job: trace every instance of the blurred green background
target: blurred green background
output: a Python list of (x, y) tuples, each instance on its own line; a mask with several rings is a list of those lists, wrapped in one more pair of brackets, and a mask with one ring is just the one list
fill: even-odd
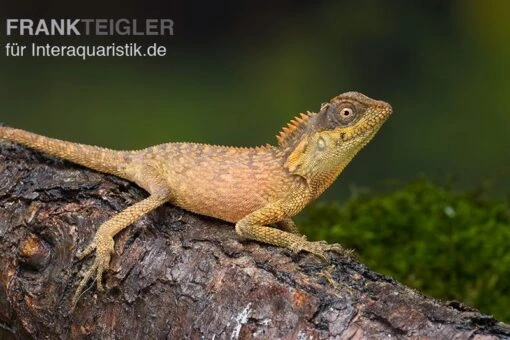
[[(37, 1), (23, 8), (16, 2), (1, 4), (0, 18), (39, 18), (173, 18), (175, 35), (171, 37), (105, 37), (101, 39), (90, 37), (6, 37), (2, 24), (2, 42), (90, 45), (131, 42), (148, 45), (156, 42), (167, 47), (168, 56), (157, 58), (58, 58), (6, 57), (2, 48), (0, 69), (1, 103), (0, 122), (58, 138), (122, 149), (140, 148), (169, 141), (188, 141), (235, 145), (257, 145), (275, 141), (274, 135), (292, 117), (302, 111), (319, 109), (321, 103), (344, 91), (356, 90), (391, 103), (395, 113), (371, 143), (358, 155), (322, 200), (344, 202), (362, 192), (383, 190), (387, 181), (407, 182), (421, 175), (441, 183), (453, 183), (451, 188), (468, 191), (482, 186), (486, 195), (505, 203), (507, 215), (510, 190), (510, 1), (415, 1), (283, 1), (268, 4), (252, 1), (242, 3), (185, 2), (155, 6), (127, 1), (123, 5), (59, 2), (50, 6)], [(499, 244), (504, 255), (509, 253), (508, 243)], [(501, 222), (498, 231), (510, 228), (507, 222)], [(391, 269), (372, 267), (392, 274)], [(508, 290), (502, 296), (508, 298)]]

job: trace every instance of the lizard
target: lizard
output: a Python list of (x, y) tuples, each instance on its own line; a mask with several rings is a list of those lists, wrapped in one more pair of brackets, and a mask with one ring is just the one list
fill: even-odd
[(254, 147), (234, 147), (192, 143), (168, 143), (131, 151), (120, 151), (50, 138), (23, 130), (0, 125), (0, 138), (58, 157), (100, 172), (111, 174), (131, 181), (149, 193), (148, 197), (126, 208), (100, 225), (93, 239), (76, 257), (81, 260), (95, 251), (95, 258), (78, 285), (72, 300), (73, 309), (90, 279), (95, 277), (97, 289), (103, 291), (102, 280), (103, 274), (109, 267), (111, 256), (114, 250), (114, 236), (139, 218), (167, 202), (192, 212), (234, 223), (236, 233), (244, 238), (287, 248), (294, 252), (307, 251), (327, 261), (326, 253), (330, 251), (342, 253), (344, 249), (338, 244), (329, 244), (323, 241), (309, 241), (299, 231), (292, 219), (309, 203), (317, 198), (331, 185), (357, 153), (369, 142), (392, 113), (392, 107), (387, 102), (372, 99), (358, 92), (351, 91), (341, 94), (322, 104), (319, 111), (302, 113), (291, 120), (277, 135), (277, 144)]

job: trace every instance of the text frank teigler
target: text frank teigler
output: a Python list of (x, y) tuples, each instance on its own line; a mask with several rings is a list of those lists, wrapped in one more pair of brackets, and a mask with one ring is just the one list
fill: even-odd
[[(23, 37), (24, 41), (29, 37), (53, 37), (52, 42), (58, 36), (139, 36), (145, 37), (164, 36), (174, 36), (174, 24), (172, 19), (122, 19), (41, 19), (37, 20), (29, 19), (7, 19), (5, 27), (7, 37)], [(27, 56), (38, 57), (77, 57), (84, 60), (93, 57), (161, 57), (167, 55), (167, 48), (161, 44), (148, 42), (143, 44), (134, 42), (126, 43), (114, 43), (97, 45), (91, 44), (65, 45), (61, 44), (36, 42), (24, 43), (10, 41), (5, 44), (5, 57), (23, 57)]]

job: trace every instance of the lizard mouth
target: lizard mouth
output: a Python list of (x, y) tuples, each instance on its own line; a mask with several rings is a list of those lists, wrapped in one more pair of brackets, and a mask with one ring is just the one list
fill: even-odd
[(392, 108), (389, 104), (385, 103), (383, 105), (368, 109), (365, 115), (360, 121), (361, 125), (360, 126), (361, 129), (370, 130), (380, 127), (388, 118), (392, 113)]

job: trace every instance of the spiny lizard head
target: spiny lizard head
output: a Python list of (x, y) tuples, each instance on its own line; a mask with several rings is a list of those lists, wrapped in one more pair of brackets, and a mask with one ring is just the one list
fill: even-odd
[[(329, 102), (322, 105), (320, 111), (315, 114), (311, 113), (295, 119), (280, 134), (279, 138), (280, 146), (286, 147), (288, 151), (288, 157), (285, 164), (290, 171), (306, 177), (335, 176), (343, 169), (359, 150), (369, 142), (392, 112), (392, 108), (388, 103), (370, 98), (358, 92), (347, 92), (332, 98)], [(323, 178), (327, 183), (330, 179)]]
[(392, 113), (392, 107), (388, 103), (381, 101), (372, 99), (358, 92), (347, 92), (333, 98), (327, 103), (323, 104), (320, 111), (315, 117), (312, 128), (318, 132), (329, 131), (335, 135), (338, 144), (344, 143), (356, 139), (366, 140), (369, 136), (367, 143), (376, 132)]

